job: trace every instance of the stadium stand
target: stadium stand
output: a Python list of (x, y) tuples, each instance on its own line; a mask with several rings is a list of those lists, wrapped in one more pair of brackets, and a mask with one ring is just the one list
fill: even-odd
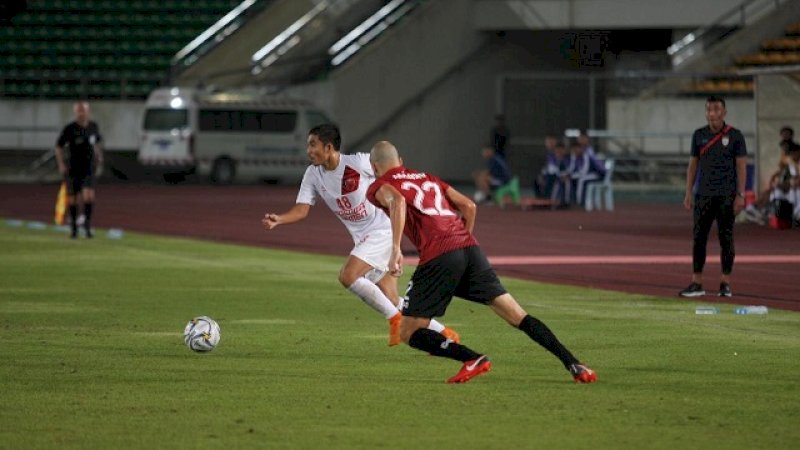
[(687, 93), (702, 95), (715, 94), (734, 95), (752, 95), (754, 85), (752, 80), (730, 75), (740, 69), (754, 67), (784, 66), (800, 64), (800, 21), (785, 28), (785, 36), (763, 40), (758, 52), (733, 57), (734, 66), (727, 67), (721, 71), (719, 76), (693, 82), (686, 90)]
[(29, 3), (27, 10), (13, 18), (12, 26), (0, 27), (0, 96), (11, 97), (74, 98), (144, 98), (154, 88), (165, 83), (168, 77), (171, 57), (183, 46), (238, 4), (239, 0), (137, 0), (129, 1), (107, 0), (42, 0)]

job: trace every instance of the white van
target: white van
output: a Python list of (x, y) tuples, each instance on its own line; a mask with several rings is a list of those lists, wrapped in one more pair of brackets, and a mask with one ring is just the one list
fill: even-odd
[(173, 87), (154, 90), (148, 97), (143, 116), (138, 160), (145, 167), (164, 173), (196, 173), (218, 184), (228, 184), (236, 180), (266, 180), (282, 182), (295, 182), (300, 179), (309, 163), (306, 151), (307, 132), (313, 127), (330, 121), (325, 114), (306, 101), (263, 95), (249, 91), (206, 92), (195, 89)]

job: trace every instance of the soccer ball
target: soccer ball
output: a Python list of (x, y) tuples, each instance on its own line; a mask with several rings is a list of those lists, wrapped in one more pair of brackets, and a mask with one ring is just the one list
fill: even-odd
[(220, 328), (216, 321), (206, 316), (198, 316), (191, 320), (186, 326), (184, 332), (184, 340), (186, 345), (191, 349), (197, 352), (207, 352), (213, 350), (218, 344), (220, 340)]

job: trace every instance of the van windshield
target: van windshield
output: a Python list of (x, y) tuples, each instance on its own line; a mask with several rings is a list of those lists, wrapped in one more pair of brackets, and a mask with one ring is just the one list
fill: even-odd
[(163, 109), (148, 109), (145, 114), (144, 123), (144, 129), (147, 130), (161, 131), (185, 128), (188, 124), (188, 111), (184, 109), (176, 109), (167, 108)]

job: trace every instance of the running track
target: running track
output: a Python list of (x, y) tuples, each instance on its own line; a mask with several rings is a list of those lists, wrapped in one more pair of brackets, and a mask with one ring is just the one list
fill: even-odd
[[(620, 204), (615, 212), (554, 211), (546, 210), (521, 211), (479, 207), (476, 235), (501, 275), (541, 281), (661, 296), (672, 297), (688, 283), (691, 270), (691, 216), (679, 205)], [(246, 186), (220, 187), (193, 185), (172, 186), (114, 184), (99, 186), (95, 225), (102, 228), (114, 227), (143, 232), (191, 237), (250, 245), (345, 256), (353, 244), (345, 230), (323, 205), (314, 207), (307, 221), (269, 231), (262, 230), (260, 219), (266, 211), (281, 212), (294, 203), (296, 188), (276, 186)], [(736, 224), (737, 256), (732, 284), (734, 295), (728, 302), (743, 304), (763, 304), (776, 308), (800, 311), (800, 286), (797, 282), (800, 265), (800, 232), (796, 230), (779, 231), (757, 226)], [(0, 217), (50, 221), (57, 187), (53, 185), (0, 185)], [(718, 285), (719, 262), (716, 235), (713, 231), (708, 248), (709, 260), (706, 269), (705, 289), (715, 292)], [(714, 302), (716, 297), (708, 296), (701, 299), (688, 299), (691, 304)], [(407, 252), (407, 262), (414, 262), (413, 253)]]

